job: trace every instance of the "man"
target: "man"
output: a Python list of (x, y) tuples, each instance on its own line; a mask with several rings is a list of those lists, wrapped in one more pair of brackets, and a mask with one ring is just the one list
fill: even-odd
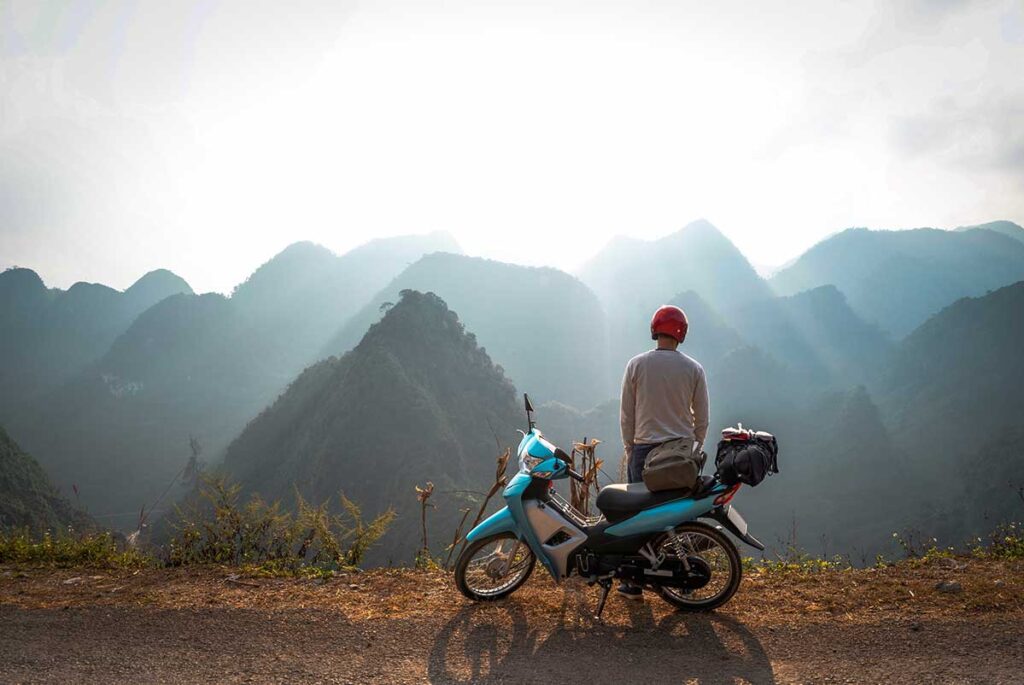
[[(652, 339), (657, 342), (656, 348), (632, 358), (627, 364), (622, 383), (620, 418), (622, 438), (627, 458), (629, 483), (641, 482), (646, 458), (653, 448), (670, 440), (685, 438), (704, 444), (709, 420), (709, 399), (704, 369), (699, 363), (677, 349), (687, 336), (688, 322), (683, 309), (668, 305), (659, 308), (653, 315), (650, 327)], [(617, 590), (626, 598), (642, 600), (642, 588), (624, 582)]]

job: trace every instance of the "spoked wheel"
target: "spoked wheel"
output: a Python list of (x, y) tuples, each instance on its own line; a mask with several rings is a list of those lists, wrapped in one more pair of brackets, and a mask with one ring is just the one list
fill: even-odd
[(472, 542), (459, 557), (455, 570), (456, 585), (461, 593), (474, 601), (492, 601), (506, 597), (517, 589), (529, 578), (535, 564), (535, 557), (527, 544), (519, 540), (511, 533), (502, 533)]
[(698, 587), (690, 589), (655, 585), (655, 589), (664, 600), (683, 611), (709, 611), (726, 603), (735, 593), (740, 585), (742, 570), (739, 554), (735, 546), (724, 533), (703, 523), (691, 522), (677, 527), (654, 542), (657, 555), (664, 554), (671, 559), (679, 559), (680, 551), (689, 565), (692, 573), (702, 577)]

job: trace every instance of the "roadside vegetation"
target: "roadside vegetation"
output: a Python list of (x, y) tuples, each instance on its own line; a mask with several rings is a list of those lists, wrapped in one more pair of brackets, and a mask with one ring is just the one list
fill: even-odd
[[(893, 540), (903, 554), (897, 558), (890, 558), (883, 555), (877, 555), (871, 567), (884, 568), (900, 565), (912, 568), (934, 563), (941, 559), (991, 561), (1015, 561), (1024, 560), (1024, 525), (1012, 522), (998, 525), (985, 537), (977, 537), (959, 546), (940, 546), (936, 537), (926, 537), (915, 531), (893, 532)], [(744, 571), (766, 574), (790, 573), (811, 574), (834, 571), (845, 571), (858, 568), (849, 555), (835, 555), (827, 558), (809, 553), (791, 542), (783, 546), (783, 551), (771, 557), (743, 557)]]
[(240, 486), (219, 477), (203, 479), (198, 489), (199, 497), (177, 510), (170, 524), (173, 532), (166, 546), (158, 547), (135, 543), (135, 536), (124, 537), (105, 532), (79, 532), (71, 529), (35, 536), (27, 529), (0, 531), (0, 564), (48, 565), (62, 567), (82, 566), (116, 568), (204, 565), (234, 567), (247, 574), (266, 575), (324, 576), (357, 568), (363, 561), (366, 551), (384, 535), (396, 515), (391, 509), (367, 522), (358, 504), (340, 493), (335, 511), (328, 502), (313, 506), (296, 493), (296, 511), (283, 510), (279, 502), (268, 504), (256, 495), (243, 502), (240, 496)]
[[(312, 505), (295, 491), (295, 510), (284, 509), (280, 502), (268, 503), (255, 494), (242, 502), (241, 487), (219, 476), (202, 476), (194, 497), (171, 518), (168, 542), (161, 546), (137, 544), (137, 535), (125, 537), (107, 532), (67, 529), (35, 535), (28, 528), (0, 530), (0, 564), (65, 567), (135, 568), (207, 566), (232, 568), (245, 575), (268, 576), (326, 577), (358, 569), (365, 559), (366, 552), (386, 534), (396, 514), (390, 509), (366, 522), (360, 506), (340, 492), (335, 506), (330, 502)], [(824, 557), (806, 552), (793, 541), (780, 541), (781, 551), (769, 556), (743, 558), (745, 571), (762, 575), (840, 572), (866, 566), (885, 568), (893, 566), (917, 567), (941, 560), (1024, 561), (1024, 524), (1010, 522), (997, 525), (986, 537), (978, 537), (959, 546), (940, 546), (936, 539), (911, 530), (892, 534), (901, 553), (898, 559), (878, 555), (871, 564), (855, 564), (849, 556)], [(415, 488), (421, 507), (422, 542), (413, 567), (432, 571), (449, 569), (469, 527), (466, 508), (444, 556), (433, 557), (427, 545), (427, 512), (433, 485)], [(508, 452), (498, 456), (496, 481), (477, 512), (473, 525), (482, 518), (488, 502), (501, 485)]]

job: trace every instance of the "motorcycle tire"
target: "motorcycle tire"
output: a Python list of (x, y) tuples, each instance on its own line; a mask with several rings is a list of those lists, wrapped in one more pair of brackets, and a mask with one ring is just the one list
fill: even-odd
[(460, 554), (455, 567), (455, 578), (456, 586), (463, 595), (474, 601), (496, 601), (508, 596), (524, 584), (529, 578), (532, 573), (536, 561), (535, 557), (524, 542), (519, 542), (529, 555), (528, 565), (514, 581), (511, 585), (491, 593), (481, 593), (474, 590), (467, 582), (466, 574), (469, 563), (480, 549), (502, 538), (518, 542), (517, 538), (511, 533), (506, 532), (486, 537), (472, 543)]
[[(687, 599), (673, 588), (663, 587), (655, 583), (653, 587), (662, 599), (680, 611), (689, 612), (705, 612), (713, 610), (727, 603), (739, 588), (742, 577), (742, 565), (738, 550), (733, 542), (721, 530), (700, 522), (689, 522), (676, 527), (673, 532), (677, 534), (696, 533), (713, 540), (717, 546), (724, 550), (730, 566), (730, 576), (724, 590), (705, 600)], [(659, 549), (669, 535), (667, 533), (655, 543), (655, 549)]]

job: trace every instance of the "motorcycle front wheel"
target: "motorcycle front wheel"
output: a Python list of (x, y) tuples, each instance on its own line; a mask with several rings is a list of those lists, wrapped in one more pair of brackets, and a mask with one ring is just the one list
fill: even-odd
[(531, 575), (535, 562), (535, 557), (527, 544), (521, 541), (511, 533), (501, 533), (474, 541), (461, 553), (455, 568), (455, 579), (457, 587), (462, 594), (474, 601), (492, 601), (504, 598), (520, 587)]
[(654, 544), (655, 552), (679, 559), (679, 551), (692, 566), (701, 564), (701, 570), (709, 575), (707, 582), (699, 588), (686, 589), (654, 584), (654, 588), (661, 598), (678, 609), (693, 612), (710, 611), (723, 605), (730, 600), (739, 587), (742, 576), (742, 566), (738, 551), (730, 539), (719, 530), (703, 523), (691, 522), (679, 526), (659, 538)]

